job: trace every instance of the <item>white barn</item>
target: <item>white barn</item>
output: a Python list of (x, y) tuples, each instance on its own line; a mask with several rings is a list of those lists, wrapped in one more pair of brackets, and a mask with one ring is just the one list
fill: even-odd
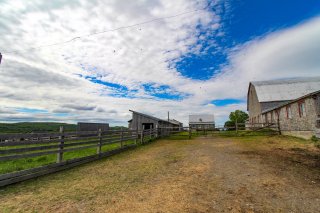
[(199, 114), (197, 115), (189, 115), (189, 127), (195, 129), (214, 129), (215, 127), (215, 122), (214, 115), (212, 114)]

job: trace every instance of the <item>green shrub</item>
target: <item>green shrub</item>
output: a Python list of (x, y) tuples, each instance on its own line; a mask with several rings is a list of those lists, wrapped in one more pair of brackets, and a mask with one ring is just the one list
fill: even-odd
[(317, 136), (312, 136), (311, 139), (312, 142), (313, 140), (315, 147), (316, 147), (320, 149), (320, 142), (319, 138), (315, 137)]
[(320, 141), (319, 140), (314, 134), (311, 138), (311, 141), (316, 142)]

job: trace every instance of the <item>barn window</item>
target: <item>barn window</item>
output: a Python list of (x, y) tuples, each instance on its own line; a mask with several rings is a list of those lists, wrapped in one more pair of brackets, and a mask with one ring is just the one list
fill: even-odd
[(288, 119), (292, 119), (292, 116), (291, 105), (290, 105), (286, 107), (286, 111), (287, 117)]
[(305, 116), (306, 116), (305, 102), (301, 102), (298, 104), (299, 110), (299, 115), (300, 117)]

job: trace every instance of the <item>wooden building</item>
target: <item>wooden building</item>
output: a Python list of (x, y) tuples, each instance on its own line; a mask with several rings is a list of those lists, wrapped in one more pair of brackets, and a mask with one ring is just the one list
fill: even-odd
[(129, 129), (134, 130), (143, 130), (158, 128), (164, 128), (162, 127), (169, 128), (167, 127), (174, 128), (172, 127), (177, 128), (182, 126), (182, 123), (178, 121), (174, 120), (174, 121), (168, 119), (168, 120), (161, 119), (156, 117), (145, 114), (131, 110), (128, 111), (132, 112), (132, 120), (131, 118), (128, 122), (128, 125)]
[(109, 130), (109, 124), (107, 123), (92, 123), (78, 122), (77, 126), (77, 130), (78, 132), (85, 131), (98, 131), (100, 128), (102, 131), (106, 131)]
[(194, 129), (203, 130), (214, 129), (215, 127), (215, 122), (214, 115), (212, 114), (201, 114), (197, 115), (189, 115), (189, 127)]

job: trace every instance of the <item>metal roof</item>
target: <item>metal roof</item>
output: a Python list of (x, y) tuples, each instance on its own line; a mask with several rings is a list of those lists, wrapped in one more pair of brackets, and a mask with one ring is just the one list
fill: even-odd
[[(173, 119), (173, 120), (168, 120), (170, 121), (162, 119), (161, 119), (153, 116), (138, 112), (133, 110), (129, 110), (130, 112), (135, 113), (148, 118), (158, 121), (160, 121), (173, 124), (175, 125), (179, 125), (177, 124), (179, 123), (183, 124), (182, 123), (176, 120)], [(132, 119), (128, 121), (129, 123)], [(174, 120), (175, 121), (175, 122), (172, 121)]]
[(296, 78), (276, 80), (266, 81), (262, 81), (250, 82), (255, 88), (258, 98), (259, 102), (282, 101), (293, 100), (319, 90), (320, 90), (320, 77), (314, 77), (310, 78)]
[(263, 113), (263, 114), (274, 110), (277, 109), (278, 109), (285, 106), (296, 102), (307, 97), (309, 97), (315, 95), (320, 95), (320, 90), (316, 91), (312, 93), (310, 93), (306, 95), (290, 101), (284, 102), (283, 104), (276, 106), (272, 108), (267, 109), (261, 112)]
[(184, 124), (174, 119), (170, 119), (169, 122), (176, 125), (181, 125)]
[(199, 122), (202, 123), (200, 122), (205, 123), (214, 123), (214, 115), (212, 114), (200, 114), (198, 115), (189, 115), (189, 123), (196, 123), (194, 122), (199, 123)]

